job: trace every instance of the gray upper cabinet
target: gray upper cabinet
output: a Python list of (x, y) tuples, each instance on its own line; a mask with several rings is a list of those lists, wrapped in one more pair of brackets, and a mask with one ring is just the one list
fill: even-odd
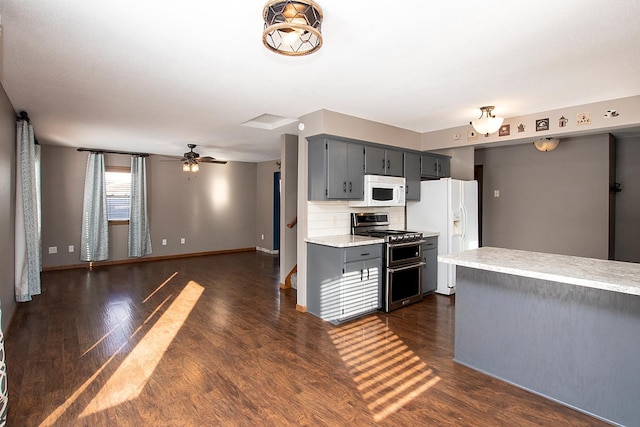
[(396, 176), (403, 177), (403, 152), (401, 151), (372, 146), (365, 146), (365, 174), (382, 175)]
[(406, 180), (406, 191), (405, 200), (420, 200), (420, 190), (421, 172), (420, 168), (421, 162), (421, 157), (419, 153), (403, 152), (404, 158), (403, 164), (404, 168), (403, 175)]
[(309, 161), (308, 200), (361, 200), (363, 196), (364, 156), (364, 145), (356, 143), (321, 137), (309, 139)]
[(431, 154), (422, 154), (421, 159), (421, 177), (435, 179), (450, 176), (450, 157), (442, 156)]

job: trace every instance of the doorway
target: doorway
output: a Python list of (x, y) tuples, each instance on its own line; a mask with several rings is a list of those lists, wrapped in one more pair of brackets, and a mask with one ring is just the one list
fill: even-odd
[(474, 178), (478, 183), (478, 235), (479, 247), (482, 247), (482, 236), (483, 222), (482, 218), (483, 206), (483, 165), (474, 165)]
[(274, 172), (273, 187), (273, 250), (279, 251), (280, 247), (280, 205), (281, 171), (276, 171), (278, 172)]

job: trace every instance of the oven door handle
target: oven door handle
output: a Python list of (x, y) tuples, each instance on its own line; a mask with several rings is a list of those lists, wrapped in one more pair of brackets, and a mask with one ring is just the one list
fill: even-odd
[(426, 243), (426, 240), (422, 239), (422, 240), (415, 241), (404, 243), (389, 243), (389, 245), (391, 248), (402, 247), (420, 245)]
[(387, 268), (387, 272), (393, 273), (402, 271), (415, 268), (417, 267), (421, 267), (426, 265), (426, 262), (419, 262), (421, 263), (410, 264), (412, 265), (405, 266), (398, 268)]

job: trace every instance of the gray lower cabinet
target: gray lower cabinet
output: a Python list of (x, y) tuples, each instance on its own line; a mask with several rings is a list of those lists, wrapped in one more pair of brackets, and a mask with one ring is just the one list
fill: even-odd
[(423, 295), (433, 293), (437, 287), (437, 275), (438, 265), (437, 261), (438, 241), (438, 236), (424, 238), (426, 241), (423, 245), (422, 251), (423, 259), (426, 264), (423, 270), (422, 283), (422, 291)]
[(382, 280), (382, 260), (383, 244), (378, 244), (341, 248), (311, 243), (307, 243), (307, 311), (329, 322), (338, 323), (378, 310), (381, 306)]

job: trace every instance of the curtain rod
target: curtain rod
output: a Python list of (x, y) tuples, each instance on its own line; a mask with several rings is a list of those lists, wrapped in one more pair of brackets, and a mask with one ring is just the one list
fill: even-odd
[(27, 122), (28, 123), (30, 123), (30, 118), (28, 117), (28, 113), (22, 110), (16, 118), (18, 120), (23, 120)]
[(111, 150), (99, 149), (84, 148), (80, 147), (76, 151), (83, 152), (102, 153), (127, 155), (143, 157), (147, 157), (151, 154), (145, 153), (132, 152), (120, 151), (115, 151)]
[[(28, 113), (25, 111), (21, 111), (17, 117), (16, 116), (16, 120), (23, 120), (30, 124), (30, 118), (28, 117)], [(39, 145), (37, 138), (36, 139), (34, 135), (34, 143), (35, 145)]]

